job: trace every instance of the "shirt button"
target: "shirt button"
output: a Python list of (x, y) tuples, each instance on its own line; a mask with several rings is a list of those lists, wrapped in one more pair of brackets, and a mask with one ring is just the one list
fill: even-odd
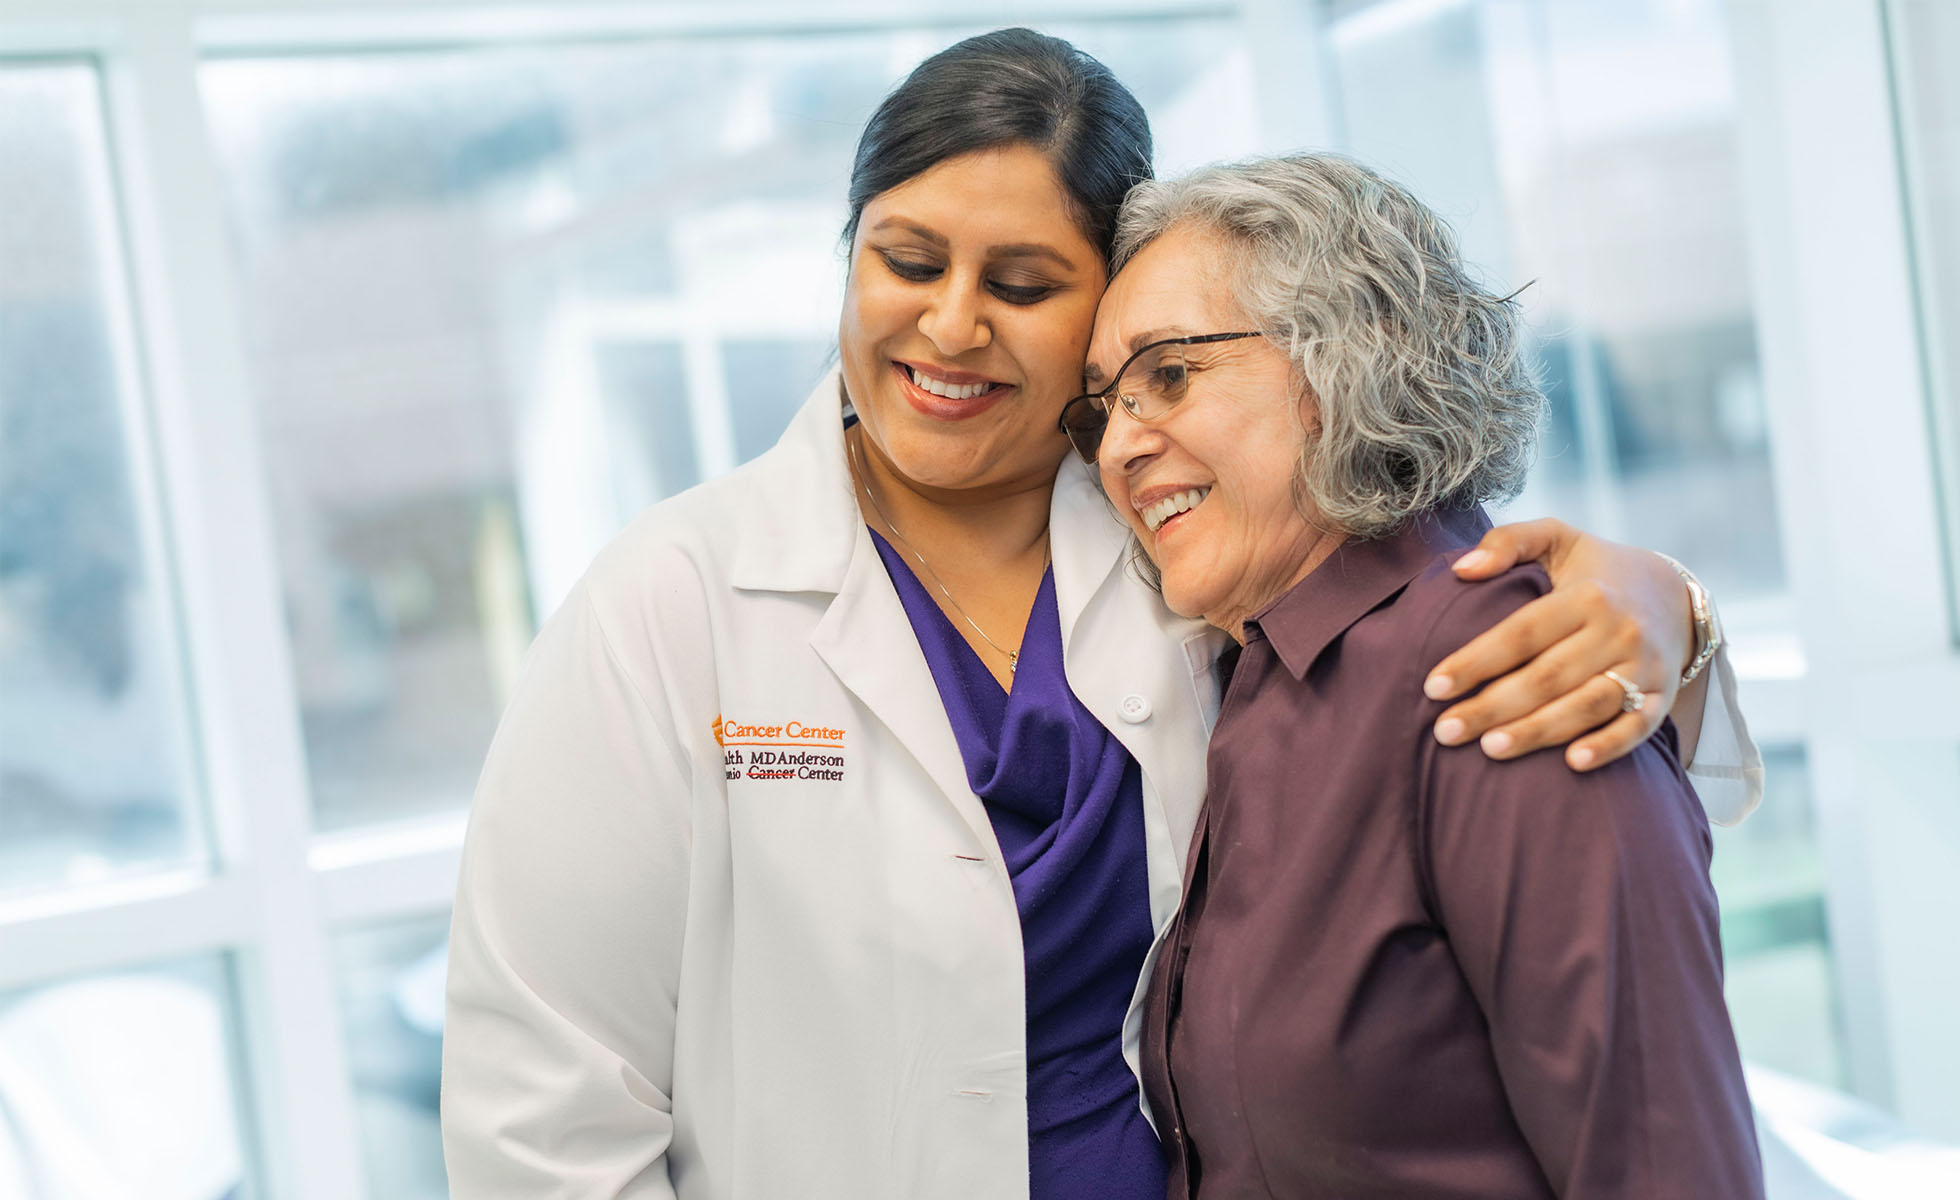
[(1139, 694), (1131, 694), (1122, 701), (1120, 708), (1120, 714), (1123, 720), (1131, 724), (1141, 724), (1151, 716), (1152, 707), (1147, 698)]

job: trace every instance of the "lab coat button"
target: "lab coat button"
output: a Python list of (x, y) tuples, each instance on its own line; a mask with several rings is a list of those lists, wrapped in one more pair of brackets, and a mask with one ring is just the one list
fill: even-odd
[(1120, 711), (1123, 720), (1131, 724), (1140, 724), (1148, 719), (1153, 711), (1149, 700), (1140, 694), (1131, 694), (1122, 701)]

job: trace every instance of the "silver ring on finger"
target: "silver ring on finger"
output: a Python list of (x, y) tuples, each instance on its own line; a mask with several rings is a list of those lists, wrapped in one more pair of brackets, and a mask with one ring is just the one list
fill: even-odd
[(1621, 710), (1624, 714), (1640, 711), (1644, 706), (1647, 696), (1636, 684), (1614, 670), (1609, 669), (1601, 673), (1622, 689), (1623, 695)]

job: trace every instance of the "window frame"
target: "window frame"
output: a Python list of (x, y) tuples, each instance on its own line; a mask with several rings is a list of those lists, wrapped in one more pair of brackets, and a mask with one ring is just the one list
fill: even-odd
[[(12, 0), (0, 22), (0, 62), (83, 57), (99, 65), (126, 283), (130, 361), (137, 364), (131, 457), (153, 459), (136, 482), (179, 613), (198, 769), (193, 800), (208, 811), (211, 872), (158, 876), (0, 907), (0, 990), (175, 956), (222, 955), (235, 964), (250, 1119), (268, 1194), (284, 1200), (357, 1200), (368, 1195), (333, 970), (332, 939), (342, 929), (446, 912), (461, 855), (463, 815), (316, 838), (269, 509), (222, 194), (198, 93), (197, 65), (211, 55), (933, 27), (974, 21), (954, 0), (852, 0), (815, 12), (794, 3), (572, 3), (539, 10), (411, 0), (384, 14), (359, 0), (202, 0), (161, 8), (140, 0)], [(1803, 741), (1811, 751), (1837, 983), (1844, 998), (1852, 1088), (1939, 1135), (1960, 1134), (1960, 1098), (1940, 1094), (1960, 1069), (1960, 1044), (1939, 1001), (1960, 991), (1960, 965), (1926, 952), (1948, 935), (1923, 888), (1960, 873), (1960, 812), (1936, 813), (1929, 798), (1960, 796), (1960, 662), (1935, 485), (1921, 314), (1916, 313), (1881, 1), (1828, 7), (1730, 0), (1744, 192), (1782, 528), (1805, 653), (1803, 663), (1744, 677), (1742, 698), (1759, 741)], [(1000, 21), (1075, 22), (1167, 16), (1235, 19), (1250, 49), (1269, 144), (1342, 146), (1338, 106), (1325, 84), (1326, 7), (1278, 0), (1074, 0), (1016, 4)], [(1894, 435), (1882, 467), (1827, 469), (1848, 447), (1872, 446), (1874, 424)], [(1859, 337), (1806, 336), (1845, 317), (1836, 295), (1873, 296), (1852, 318)], [(1848, 139), (1866, 147), (1872, 169), (1848, 173), (1835, 161)], [(1833, 78), (1829, 99), (1803, 96), (1803, 80)], [(1836, 388), (1861, 397), (1862, 406), (1825, 404)], [(540, 601), (560, 577), (532, 575)]]
[(1851, 1089), (1933, 1137), (1960, 1137), (1960, 1101), (1949, 1085), (1960, 1066), (1960, 1041), (1935, 1014), (1960, 987), (1960, 958), (1933, 949), (1952, 942), (1931, 889), (1960, 868), (1960, 729), (1960, 657), (1954, 645), (1922, 352), (1881, 0), (1842, 5), (1789, 5), (1770, 0), (1729, 0), (1738, 72), (1740, 154), (1779, 509), (1805, 657), (1795, 724), (1809, 750)]
[[(1949, 633), (1954, 650), (1960, 651), (1960, 346), (1943, 347), (1940, 332), (1950, 324), (1943, 317), (1960, 307), (1960, 295), (1944, 296), (1937, 291), (1939, 281), (1928, 259), (1931, 227), (1935, 220), (1925, 189), (1923, 164), (1915, 155), (1925, 144), (1908, 92), (1912, 82), (1908, 23), (1903, 11), (1910, 0), (1882, 0), (1880, 9), (1903, 201), (1903, 207), (1918, 329), (1926, 410), (1936, 468), (1936, 483), (1945, 530)], [(1960, 226), (1947, 233), (1948, 238), (1960, 239)]]

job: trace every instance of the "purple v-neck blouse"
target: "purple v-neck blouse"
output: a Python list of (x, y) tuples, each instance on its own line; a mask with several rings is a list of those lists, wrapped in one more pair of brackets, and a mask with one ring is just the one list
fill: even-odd
[(1071, 692), (1066, 681), (1053, 571), (1045, 574), (1024, 634), (1012, 691), (1004, 691), (894, 547), (874, 531), (872, 536), (923, 650), (960, 748), (970, 787), (983, 800), (1008, 868), (1022, 925), (1026, 973), (1028, 1103), (1031, 1200), (1093, 1196), (1123, 1200), (1162, 1200), (1167, 1172), (1160, 1144), (1140, 1112), (1138, 1084), (1121, 1053), (1122, 1024), (1151, 941), (1140, 769), (1132, 757)]

